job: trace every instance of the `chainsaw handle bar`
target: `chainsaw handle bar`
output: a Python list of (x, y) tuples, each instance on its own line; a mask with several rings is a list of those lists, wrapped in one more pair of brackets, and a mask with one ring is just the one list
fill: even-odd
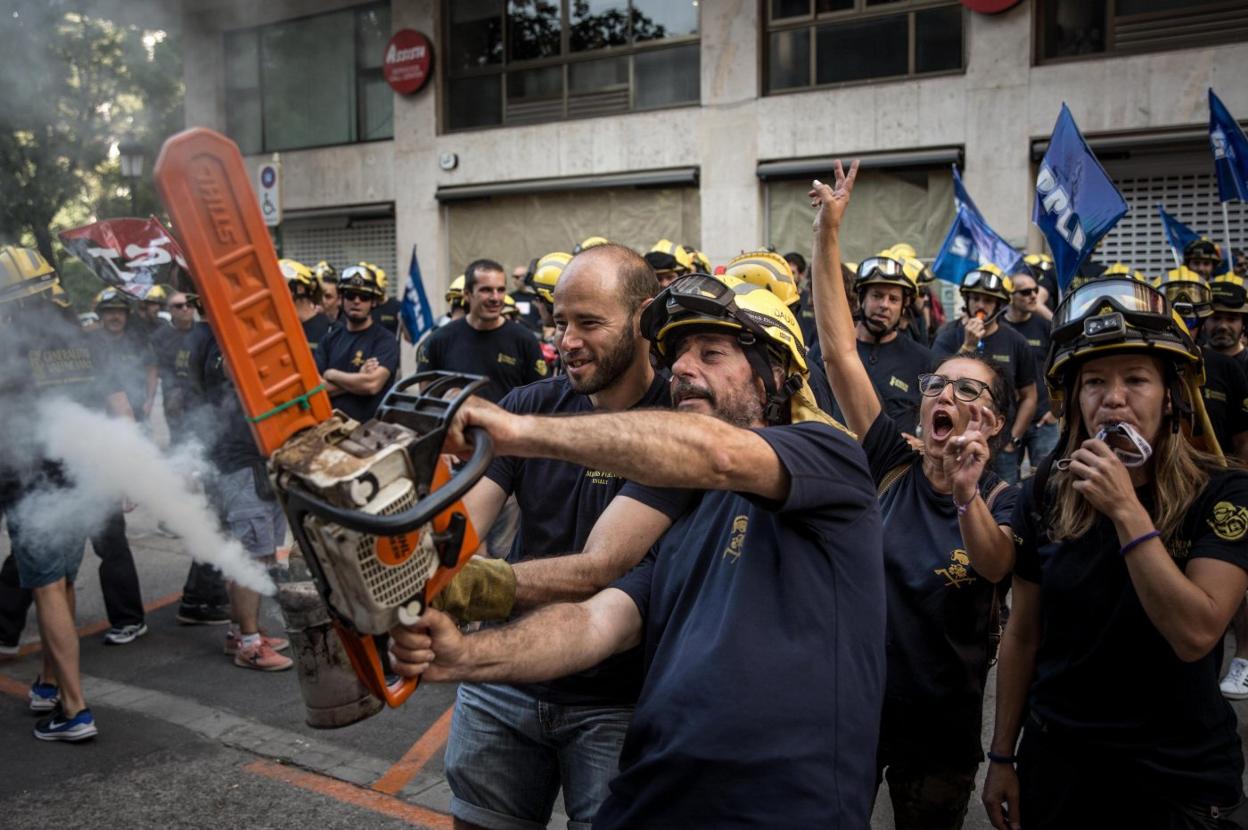
[(484, 474), (493, 458), (493, 443), (487, 431), (478, 427), (471, 427), (465, 432), (473, 445), (472, 455), (447, 483), (420, 500), (409, 509), (393, 515), (376, 515), (353, 509), (336, 506), (296, 486), (288, 489), (287, 498), (293, 508), (300, 513), (310, 513), (354, 531), (375, 536), (390, 537), (401, 536), (419, 529), (458, 502), (463, 496)]

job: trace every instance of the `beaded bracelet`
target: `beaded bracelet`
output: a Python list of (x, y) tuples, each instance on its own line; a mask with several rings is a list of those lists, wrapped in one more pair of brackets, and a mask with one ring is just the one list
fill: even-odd
[(951, 500), (955, 507), (959, 517), (965, 516), (970, 506), (974, 499), (974, 496), (964, 504), (958, 502), (955, 496), (951, 496)]
[(1128, 542), (1121, 547), (1120, 551), (1120, 555), (1125, 557), (1125, 555), (1138, 546), (1150, 540), (1161, 536), (1161, 532), (1155, 529)]

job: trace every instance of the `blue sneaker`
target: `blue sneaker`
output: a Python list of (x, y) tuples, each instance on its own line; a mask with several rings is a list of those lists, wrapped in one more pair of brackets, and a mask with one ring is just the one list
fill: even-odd
[(56, 709), (59, 702), (59, 688), (55, 685), (41, 682), (41, 678), (37, 677), (30, 689), (28, 696), (30, 711), (39, 713), (50, 712)]
[(37, 739), (48, 741), (65, 741), (76, 742), (95, 737), (98, 733), (90, 708), (84, 708), (72, 718), (67, 718), (63, 712), (58, 708), (51, 716), (40, 721), (35, 725), (34, 734)]

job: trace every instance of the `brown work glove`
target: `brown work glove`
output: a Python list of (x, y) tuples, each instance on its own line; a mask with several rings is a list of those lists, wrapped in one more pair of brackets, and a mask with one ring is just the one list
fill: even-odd
[(509, 616), (514, 605), (516, 593), (516, 577), (512, 566), (503, 560), (473, 556), (450, 582), (431, 602), (432, 607), (450, 615), (461, 622), (503, 620)]

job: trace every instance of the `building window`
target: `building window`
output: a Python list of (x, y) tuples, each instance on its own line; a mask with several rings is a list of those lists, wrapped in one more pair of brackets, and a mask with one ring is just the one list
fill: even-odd
[(246, 154), (345, 144), (393, 137), (393, 94), (384, 80), (382, 68), (384, 49), (390, 35), (389, 4), (358, 7), (230, 33), (225, 35), (227, 132)]
[(446, 22), (443, 122), (449, 131), (542, 122), (695, 104), (701, 99), (698, 0), (446, 0), (443, 17)]
[(1248, 38), (1248, 5), (1239, 0), (1221, 0), (1217, 2), (1201, 2), (1197, 0), (1050, 0), (1036, 5), (1036, 55), (1041, 63), (1090, 56), (1138, 53), (1207, 46), (1223, 43), (1242, 42)]
[(961, 71), (964, 67), (963, 16), (961, 4), (944, 0), (767, 0), (766, 88), (769, 93), (901, 77)]

